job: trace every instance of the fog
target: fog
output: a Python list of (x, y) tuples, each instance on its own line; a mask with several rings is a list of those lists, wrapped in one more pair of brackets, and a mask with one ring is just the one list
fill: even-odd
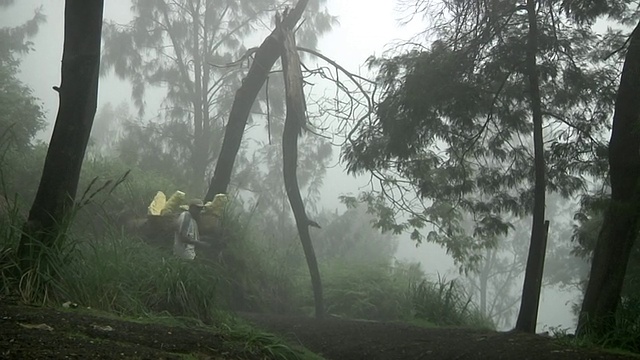
[[(364, 62), (372, 55), (380, 55), (396, 40), (407, 39), (416, 34), (422, 26), (418, 20), (402, 27), (398, 22), (404, 15), (397, 12), (394, 0), (376, 0), (374, 7), (371, 0), (328, 0), (328, 12), (338, 17), (339, 25), (334, 26), (331, 32), (320, 39), (318, 49), (325, 55), (333, 59), (352, 72), (368, 75)], [(58, 95), (51, 87), (59, 84), (62, 53), (64, 0), (21, 0), (0, 14), (0, 22), (5, 26), (17, 25), (29, 18), (35, 8), (40, 6), (48, 19), (33, 42), (34, 51), (23, 58), (20, 77), (34, 91), (34, 95), (42, 101), (49, 125), (47, 130), (37, 136), (46, 142), (50, 136), (58, 105)], [(419, 261), (430, 276), (436, 278), (440, 275), (452, 280), (460, 275), (451, 257), (439, 246), (426, 243), (418, 246), (407, 236), (401, 236), (396, 259)], [(574, 316), (571, 312), (571, 305), (578, 300), (580, 293), (575, 288), (564, 291), (552, 287), (543, 289), (538, 321), (538, 331), (547, 330), (551, 327), (572, 328), (576, 325)], [(322, 188), (319, 207), (344, 211), (345, 207), (339, 200), (339, 195), (356, 195), (362, 190), (368, 188), (369, 178), (348, 176), (338, 160), (340, 150), (336, 148)], [(115, 105), (130, 101), (130, 83), (112, 76), (100, 78), (98, 110), (106, 103)], [(124, 23), (130, 19), (127, 1), (105, 1), (104, 18)], [(146, 96), (147, 109), (145, 116), (152, 117), (157, 111), (162, 94), (151, 91)], [(246, 47), (258, 46), (261, 41), (259, 36), (253, 44), (245, 44)], [(520, 275), (515, 289), (521, 290), (522, 279)]]

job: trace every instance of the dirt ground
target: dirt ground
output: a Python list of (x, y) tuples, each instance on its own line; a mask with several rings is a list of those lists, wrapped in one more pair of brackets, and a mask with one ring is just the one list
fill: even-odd
[[(187, 357), (199, 359), (267, 359), (268, 352), (251, 352), (228, 337), (196, 328), (188, 329), (168, 325), (146, 324), (96, 316), (68, 310), (32, 307), (4, 302), (0, 304), (0, 359), (177, 359)], [(334, 319), (317, 320), (309, 318), (256, 314), (238, 314), (243, 318), (254, 323), (260, 328), (279, 334), (291, 344), (299, 344), (326, 358), (335, 360), (374, 359), (541, 359), (639, 359), (636, 357), (619, 355), (599, 351), (561, 346), (547, 338), (531, 335), (456, 328), (422, 328), (404, 324)]]

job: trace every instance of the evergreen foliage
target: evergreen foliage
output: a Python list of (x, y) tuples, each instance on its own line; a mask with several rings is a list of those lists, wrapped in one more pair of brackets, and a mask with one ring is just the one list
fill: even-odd
[[(609, 195), (602, 195), (600, 196), (586, 196), (582, 199), (580, 211), (575, 214), (576, 223), (573, 228), (572, 240), (574, 241), (573, 255), (588, 259), (592, 256), (595, 248), (599, 232), (604, 221), (604, 212), (610, 200)], [(633, 302), (640, 292), (640, 244), (636, 242), (631, 251), (621, 295), (621, 303)]]
[[(375, 117), (361, 129), (342, 152), (351, 173), (372, 172), (379, 181), (380, 191), (362, 195), (359, 199), (369, 202), (379, 215), (381, 228), (397, 231), (410, 231), (416, 241), (426, 240), (443, 245), (459, 264), (472, 267), (480, 258), (481, 250), (495, 246), (491, 239), (507, 233), (512, 225), (504, 218), (510, 214), (520, 218), (531, 213), (533, 201), (532, 132), (531, 115), (527, 93), (527, 74), (524, 62), (527, 31), (526, 12), (510, 4), (484, 1), (475, 6), (468, 2), (446, 2), (434, 17), (428, 46), (416, 46), (398, 55), (370, 60), (370, 65), (379, 70), (378, 80), (383, 89)], [(607, 129), (615, 95), (618, 70), (593, 52), (602, 38), (587, 27), (572, 22), (562, 13), (558, 3), (539, 9), (538, 61), (544, 120), (548, 191), (568, 196), (581, 191), (586, 185), (587, 175), (602, 175), (607, 166), (600, 155), (607, 152), (602, 133)], [(475, 221), (469, 230), (461, 224), (466, 213)], [(396, 221), (394, 211), (404, 211), (406, 218)]]
[[(44, 112), (38, 99), (34, 97), (32, 89), (19, 80), (17, 76), (19, 72), (20, 56), (33, 50), (33, 43), (29, 40), (36, 35), (40, 27), (45, 21), (45, 16), (38, 10), (31, 19), (16, 27), (0, 27), (0, 107), (2, 111), (0, 115), (0, 152), (6, 156), (6, 152), (23, 152), (33, 145), (33, 139), (37, 132), (44, 128)], [(11, 5), (12, 3), (0, 4), (0, 8)]]
[[(244, 46), (251, 37), (264, 31), (263, 24), (268, 23), (280, 6), (279, 2), (271, 0), (245, 0), (238, 2), (230, 2), (207, 0), (170, 2), (166, 1), (153, 2), (132, 0), (133, 20), (127, 26), (109, 22), (105, 26), (104, 33), (103, 74), (114, 71), (117, 76), (132, 82), (132, 98), (141, 116), (145, 112), (145, 95), (150, 87), (158, 87), (165, 93), (159, 115), (145, 124), (132, 124), (129, 130), (133, 142), (147, 136), (165, 156), (173, 156), (176, 163), (190, 164), (189, 192), (204, 193), (204, 182), (207, 171), (213, 163), (221, 145), (225, 125), (235, 93), (245, 73), (242, 64), (250, 60), (252, 51)], [(320, 35), (329, 30), (334, 19), (322, 8), (323, 1), (311, 1), (310, 8), (315, 15), (309, 18), (300, 31), (302, 41), (313, 47)], [(256, 106), (255, 113), (265, 111)]]
[[(27, 53), (33, 50), (33, 44), (30, 40), (38, 33), (40, 27), (46, 20), (46, 18), (40, 9), (36, 9), (33, 17), (21, 25), (14, 27), (0, 27), (0, 61), (4, 65), (8, 65), (12, 67), (17, 67), (20, 62), (19, 56)], [(7, 1), (4, 3), (0, 2), (0, 9), (12, 5), (12, 1)]]
[[(525, 269), (530, 227), (529, 220), (513, 218), (508, 219), (514, 226), (513, 231), (496, 239), (496, 247), (484, 251), (476, 269), (465, 276), (460, 283), (473, 298), (482, 314), (493, 321), (499, 329), (509, 329), (513, 327), (521, 296), (519, 285)], [(572, 214), (578, 210), (579, 204), (573, 201), (568, 201), (557, 194), (549, 194), (546, 211), (548, 218), (553, 219), (548, 236), (548, 243), (542, 284), (545, 289), (554, 289), (574, 291), (582, 289), (588, 274), (588, 260), (574, 255), (576, 242), (570, 241), (573, 232), (574, 220), (566, 214)]]

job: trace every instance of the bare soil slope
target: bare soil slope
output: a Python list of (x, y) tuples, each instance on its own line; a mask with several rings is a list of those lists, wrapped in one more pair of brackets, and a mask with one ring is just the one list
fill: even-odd
[[(252, 352), (235, 343), (230, 338), (200, 329), (188, 329), (172, 326), (140, 323), (48, 308), (39, 308), (1, 302), (0, 307), (0, 359), (179, 359), (188, 354), (199, 359), (266, 359), (265, 352)], [(637, 359), (637, 357), (617, 355), (596, 350), (578, 349), (560, 346), (549, 339), (526, 334), (504, 333), (456, 328), (442, 329), (427, 329), (403, 324), (334, 319), (316, 320), (310, 318), (255, 314), (239, 314), (263, 329), (282, 335), (292, 344), (300, 344), (328, 359), (340, 360), (361, 359), (575, 359)]]

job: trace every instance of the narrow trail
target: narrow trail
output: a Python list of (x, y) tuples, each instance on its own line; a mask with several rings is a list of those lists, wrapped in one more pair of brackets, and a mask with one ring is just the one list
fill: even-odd
[(349, 320), (334, 318), (318, 320), (311, 318), (287, 316), (243, 313), (238, 315), (262, 329), (278, 334), (291, 343), (301, 345), (329, 360), (402, 360), (425, 359), (460, 359), (477, 360), (481, 359), (530, 360), (560, 359), (573, 360), (601, 359), (605, 360), (624, 359), (638, 359), (638, 357), (608, 353), (595, 349), (575, 348), (560, 345), (548, 338), (529, 334), (460, 328), (426, 328), (401, 323)]
[[(113, 316), (107, 317), (67, 310), (11, 304), (0, 298), (0, 359), (182, 359), (186, 357), (205, 360), (219, 359), (266, 360), (274, 355), (260, 348), (247, 348), (246, 340), (235, 341), (228, 336), (195, 326), (180, 327), (163, 324), (131, 321)], [(611, 354), (596, 350), (578, 349), (560, 345), (547, 338), (519, 333), (505, 333), (459, 328), (423, 328), (405, 324), (351, 320), (332, 318), (321, 320), (304, 317), (240, 313), (239, 316), (260, 328), (279, 335), (292, 345), (298, 344), (330, 360), (371, 360), (466, 359), (470, 360), (495, 359), (520, 360), (524, 359), (609, 360), (638, 359), (640, 357)]]

